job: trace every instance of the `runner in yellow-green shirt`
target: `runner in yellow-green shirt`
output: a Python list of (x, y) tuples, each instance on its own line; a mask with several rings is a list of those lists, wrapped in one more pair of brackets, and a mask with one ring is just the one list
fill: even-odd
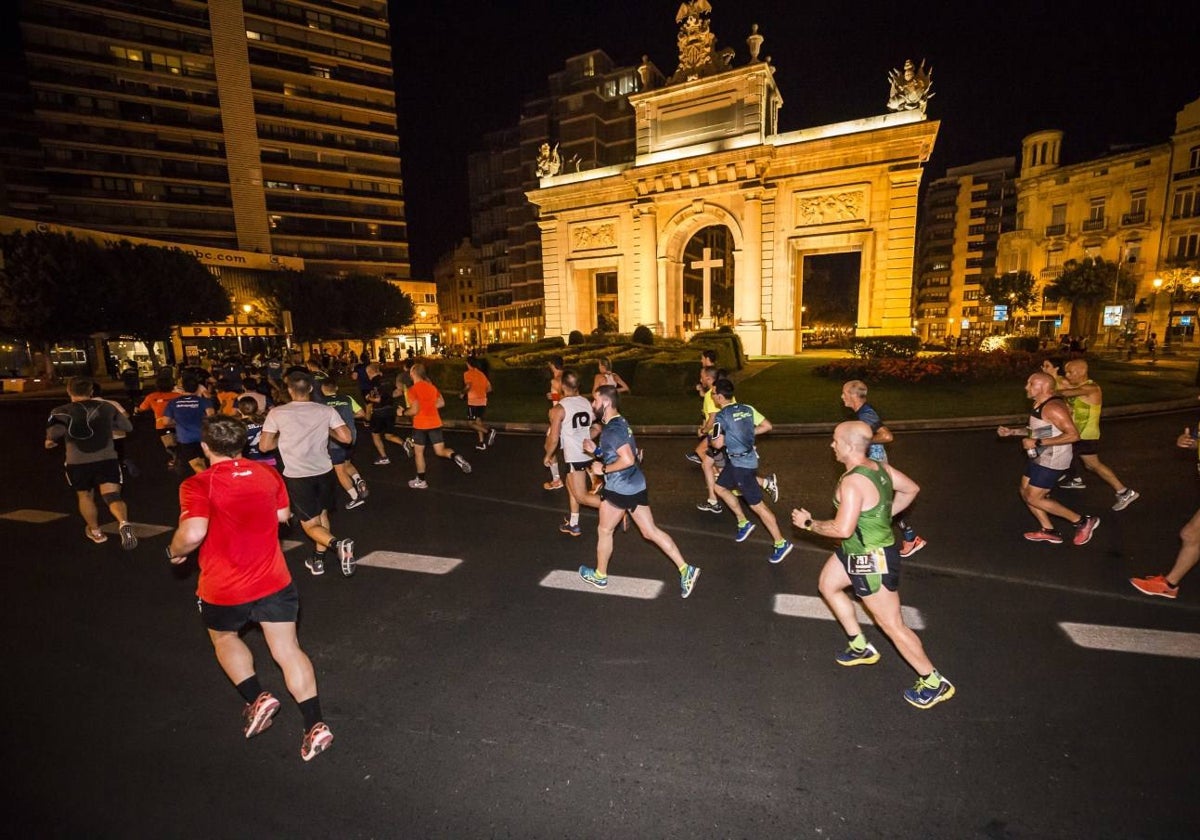
[(1072, 467), (1060, 485), (1064, 489), (1083, 489), (1087, 486), (1076, 471), (1075, 463), (1080, 462), (1090, 471), (1099, 476), (1112, 487), (1117, 497), (1111, 510), (1122, 511), (1141, 496), (1138, 492), (1127, 487), (1108, 466), (1099, 459), (1100, 419), (1102, 407), (1102, 388), (1088, 377), (1088, 365), (1084, 359), (1073, 359), (1066, 362), (1060, 376), (1057, 368), (1048, 360), (1043, 363), (1043, 371), (1056, 378), (1056, 393), (1068, 401), (1074, 423), (1080, 434), (1080, 439), (1074, 443)]

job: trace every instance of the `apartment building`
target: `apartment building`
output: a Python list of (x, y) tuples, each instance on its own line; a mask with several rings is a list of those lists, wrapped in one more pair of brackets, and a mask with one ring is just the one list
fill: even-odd
[(6, 186), (3, 196), (23, 195), (24, 205), (7, 204), (0, 210), (44, 221), (219, 248), (303, 258), (308, 267), (335, 273), (364, 273), (400, 280), (410, 275), (386, 0), (253, 0), (124, 2), (120, 0), (21, 0), (19, 17), (29, 95), (28, 111), (40, 144), (41, 168), (16, 170), (11, 177), (36, 183)]
[(1017, 198), (1015, 177), (1016, 160), (1012, 157), (1003, 157), (948, 169), (945, 176), (929, 183), (923, 198), (916, 256), (917, 276), (914, 286), (914, 326), (923, 341), (942, 344), (948, 337), (962, 336), (973, 342), (1004, 327), (1004, 323), (995, 321), (991, 305), (981, 305), (981, 281), (996, 273), (997, 251), (1001, 233), (1015, 226)]

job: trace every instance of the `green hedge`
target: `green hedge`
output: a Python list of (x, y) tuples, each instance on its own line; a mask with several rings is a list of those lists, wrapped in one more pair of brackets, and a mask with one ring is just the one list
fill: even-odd
[(634, 392), (640, 395), (677, 395), (694, 393), (694, 387), (698, 377), (699, 365), (698, 361), (682, 361), (666, 357), (656, 357), (637, 362), (634, 381), (626, 380)]
[[(700, 350), (711, 349), (717, 352), (717, 366), (731, 371), (740, 370), (745, 366), (745, 356), (739, 336), (727, 328), (722, 328), (718, 330), (708, 330), (695, 333), (687, 344), (696, 347), (696, 369), (699, 365), (698, 358)], [(697, 377), (693, 377), (693, 382)]]

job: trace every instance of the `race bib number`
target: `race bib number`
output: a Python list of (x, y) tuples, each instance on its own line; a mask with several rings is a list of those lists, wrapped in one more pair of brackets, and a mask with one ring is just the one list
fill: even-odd
[(846, 555), (846, 565), (847, 571), (850, 575), (861, 576), (879, 574), (889, 574), (885, 548), (877, 548), (866, 554)]

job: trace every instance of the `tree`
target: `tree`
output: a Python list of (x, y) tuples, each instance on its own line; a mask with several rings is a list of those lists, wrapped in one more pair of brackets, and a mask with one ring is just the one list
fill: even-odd
[(1072, 334), (1091, 338), (1097, 333), (1102, 307), (1116, 298), (1127, 299), (1133, 294), (1133, 283), (1124, 270), (1116, 263), (1097, 258), (1087, 257), (1080, 261), (1072, 260), (1065, 263), (1063, 273), (1045, 288), (1046, 299), (1053, 301), (1065, 301), (1071, 305), (1070, 320)]
[(980, 285), (981, 297), (995, 306), (1000, 305), (1008, 307), (1005, 325), (1005, 333), (1009, 332), (1012, 319), (1016, 312), (1027, 312), (1038, 299), (1035, 280), (1031, 272), (1020, 270), (982, 278)]
[(343, 279), (307, 269), (302, 272), (282, 272), (264, 283), (264, 294), (271, 298), (278, 311), (291, 311), (293, 335), (299, 341), (310, 342), (328, 338), (358, 338), (365, 341), (380, 336), (389, 328), (401, 329), (414, 321), (415, 309), (412, 300), (393, 283), (372, 275), (351, 275)]
[(106, 249), (104, 263), (115, 304), (110, 309), (105, 330), (134, 335), (150, 347), (158, 340), (169, 348), (172, 328), (181, 324), (225, 320), (232, 311), (229, 293), (211, 273), (194, 256), (176, 248), (133, 244), (124, 240)]
[(348, 335), (357, 337), (365, 341), (378, 337), (390, 328), (401, 329), (415, 321), (415, 306), (410, 296), (403, 292), (393, 283), (379, 277), (370, 275), (351, 275), (342, 281), (344, 299), (343, 306), (343, 327)]

